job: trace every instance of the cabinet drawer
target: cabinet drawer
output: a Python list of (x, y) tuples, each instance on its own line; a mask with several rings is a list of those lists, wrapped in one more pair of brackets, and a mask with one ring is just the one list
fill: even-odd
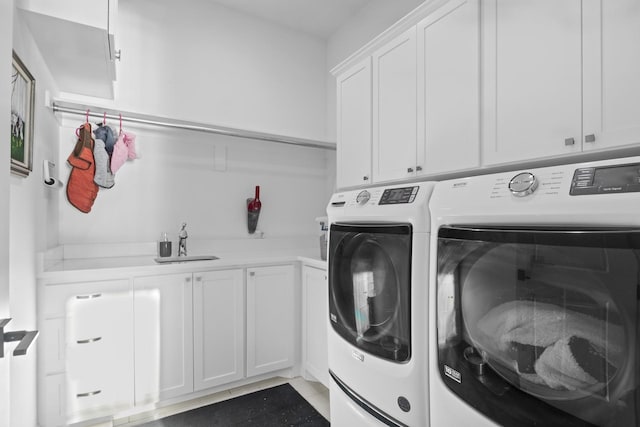
[[(44, 286), (42, 297), (40, 301), (40, 313), (46, 318), (62, 317), (66, 316), (70, 309), (80, 310), (83, 313), (91, 314), (95, 308), (106, 310), (105, 306), (109, 306), (112, 301), (128, 294), (131, 297), (130, 293), (132, 288), (128, 279), (103, 281), (53, 285)], [(98, 317), (99, 313), (95, 313), (93, 317)], [(117, 316), (117, 310), (112, 314)]]
[(118, 383), (118, 378), (111, 378), (108, 371), (103, 370), (92, 378), (84, 378), (77, 380), (68, 377), (66, 387), (67, 392), (66, 396), (67, 422), (73, 423), (116, 413), (123, 410), (133, 407), (133, 388), (131, 384), (126, 384)]

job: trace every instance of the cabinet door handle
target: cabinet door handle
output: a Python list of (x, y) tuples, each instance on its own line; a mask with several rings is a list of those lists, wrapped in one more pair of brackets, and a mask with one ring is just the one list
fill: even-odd
[(575, 143), (575, 139), (573, 138), (565, 138), (564, 142), (566, 147), (567, 146), (574, 145)]
[(418, 165), (417, 167), (416, 165), (416, 171), (422, 171), (422, 167)]
[(101, 297), (103, 295), (100, 293), (94, 293), (96, 294), (82, 295), (78, 295), (77, 294), (76, 299), (92, 299)]
[(595, 134), (589, 134), (585, 136), (585, 143), (594, 143), (596, 140)]
[(185, 280), (186, 283), (190, 283), (192, 279), (190, 278), (192, 277), (186, 277)]
[(89, 392), (76, 394), (76, 397), (79, 398), (88, 397), (96, 395), (102, 392), (100, 391), (102, 390), (96, 390)]
[(195, 280), (197, 281), (195, 282), (201, 282), (202, 280), (202, 276), (196, 276)]
[(363, 176), (363, 180), (366, 181), (370, 178), (367, 176)]
[(249, 271), (249, 276), (252, 277), (256, 276), (255, 275), (255, 272), (251, 271), (250, 273)]
[(410, 167), (408, 169), (407, 167), (407, 172), (410, 173), (414, 172), (414, 169)]
[(95, 337), (93, 338), (81, 340), (77, 340), (77, 344), (86, 344), (96, 342), (101, 340), (103, 338), (101, 337)]

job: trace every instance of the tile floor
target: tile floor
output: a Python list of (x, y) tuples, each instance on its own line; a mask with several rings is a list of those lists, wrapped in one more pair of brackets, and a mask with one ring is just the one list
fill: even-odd
[(131, 427), (140, 425), (147, 422), (210, 404), (246, 394), (263, 389), (279, 385), (286, 383), (290, 383), (315, 409), (327, 419), (330, 420), (329, 403), (329, 390), (319, 383), (308, 381), (301, 377), (290, 379), (278, 377), (224, 391), (200, 398), (161, 408), (151, 412), (147, 412), (128, 417), (93, 425), (92, 427)]

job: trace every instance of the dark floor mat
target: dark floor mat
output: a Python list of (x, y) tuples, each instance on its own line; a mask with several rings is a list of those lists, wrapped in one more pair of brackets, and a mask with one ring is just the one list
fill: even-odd
[(331, 424), (320, 414), (289, 384), (282, 385), (241, 396), (143, 424), (142, 427), (205, 427), (250, 426), (261, 427), (294, 426), (325, 427)]

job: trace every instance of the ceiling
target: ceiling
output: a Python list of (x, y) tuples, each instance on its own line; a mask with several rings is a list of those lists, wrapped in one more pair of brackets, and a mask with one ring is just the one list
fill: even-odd
[(373, 0), (212, 0), (215, 2), (235, 10), (261, 18), (289, 28), (300, 31), (325, 39), (331, 35), (349, 18)]

